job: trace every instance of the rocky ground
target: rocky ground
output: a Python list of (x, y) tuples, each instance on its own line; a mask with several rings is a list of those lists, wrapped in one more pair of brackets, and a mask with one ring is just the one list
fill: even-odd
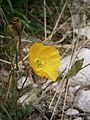
[[(27, 119), (30, 120), (90, 120), (90, 20), (90, 16), (86, 14), (90, 14), (90, 12), (85, 11), (83, 12), (84, 8), (86, 11), (86, 8), (90, 8), (90, 0), (83, 0), (77, 1), (79, 0), (73, 0), (72, 2), (71, 0), (70, 10), (72, 18), (72, 22), (67, 24), (63, 29), (61, 29), (63, 34), (63, 31), (66, 32), (66, 29), (70, 29), (70, 31), (67, 30), (70, 35), (67, 37), (66, 33), (65, 33), (66, 36), (63, 35), (63, 41), (57, 41), (52, 45), (55, 45), (60, 52), (61, 56), (61, 61), (60, 65), (58, 69), (59, 75), (58, 79), (59, 80), (54, 83), (53, 84), (51, 80), (49, 80), (42, 78), (38, 78), (34, 73), (34, 78), (33, 76), (33, 72), (31, 71), (32, 75), (26, 78), (26, 75), (21, 76), (19, 80), (18, 79), (17, 84), (18, 92), (21, 88), (22, 92), (21, 95), (18, 101), (22, 106), (24, 106), (29, 103), (32, 102), (34, 107), (34, 111), (32, 113)], [(69, 78), (64, 77), (73, 64), (76, 60), (80, 60), (83, 59), (83, 65), (81, 69), (78, 73), (73, 76)], [(1, 69), (0, 74), (1, 78), (5, 83), (6, 87), (7, 86), (7, 82), (9, 78), (8, 73), (7, 71)], [(71, 32), (71, 29), (69, 27), (70, 24), (73, 24), (73, 29)], [(23, 70), (23, 65), (19, 66), (21, 71)], [(24, 47), (23, 51), (27, 54), (28, 48), (27, 51)], [(49, 42), (48, 42), (45, 44), (53, 44)], [(2, 82), (1, 81), (0, 86), (2, 86)], [(25, 61), (26, 63), (27, 65), (27, 61)], [(22, 87), (23, 85), (23, 89), (22, 91)], [(34, 84), (33, 82), (34, 79)]]
[[(80, 40), (79, 41), (75, 40), (78, 39), (74, 37), (73, 41), (71, 45), (71, 46), (76, 45), (76, 49), (73, 48), (74, 50), (73, 54), (72, 52), (71, 54), (69, 50), (69, 54), (65, 54), (65, 56), (61, 56), (61, 64), (58, 69), (59, 74), (60, 73), (64, 71), (64, 74), (67, 73), (68, 69), (70, 69), (70, 65), (72, 65), (74, 61), (78, 60), (83, 58), (84, 60), (82, 68), (76, 75), (71, 78), (69, 78), (66, 86), (65, 82), (66, 80), (62, 80), (60, 79), (56, 82), (50, 85), (49, 85), (51, 81), (49, 80), (45, 81), (41, 86), (41, 87), (43, 91), (38, 98), (35, 93), (29, 96), (29, 99), (24, 100), (28, 95), (28, 94), (24, 96), (20, 99), (20, 102), (24, 101), (23, 104), (27, 103), (31, 100), (32, 101), (34, 101), (34, 106), (36, 107), (37, 113), (33, 113), (31, 117), (28, 119), (33, 120), (90, 120), (90, 21), (88, 20), (87, 24), (82, 27), (80, 25), (82, 19), (87, 19), (87, 15), (83, 16), (82, 17), (79, 13), (78, 15), (77, 12), (80, 8), (81, 2), (76, 0), (72, 2), (74, 3), (73, 4), (72, 9), (74, 30), (72, 31), (77, 35), (75, 36), (79, 36)], [(85, 0), (81, 1), (84, 2), (86, 6), (90, 7), (89, 6), (89, 1)], [(39, 84), (37, 82), (35, 86), (39, 86)], [(19, 85), (21, 84), (20, 82)], [(26, 83), (29, 84), (31, 83)], [(77, 4), (78, 2), (78, 6)], [(88, 6), (87, 4), (88, 2)]]
[[(42, 86), (43, 91), (42, 95), (39, 96), (39, 99), (36, 95), (34, 91), (31, 96), (29, 93), (23, 96), (20, 100), (20, 102), (27, 103), (29, 103), (30, 100), (33, 101), (33, 102), (36, 107), (36, 108), (39, 112), (39, 116), (38, 118), (38, 114), (33, 114), (31, 118), (29, 119), (31, 120), (33, 116), (33, 120), (86, 120), (90, 120), (90, 64), (90, 58), (89, 60), (90, 53), (90, 49), (86, 48), (81, 48), (78, 55), (75, 53), (72, 60), (76, 59), (76, 55), (77, 55), (77, 59), (81, 59), (84, 58), (83, 69), (80, 70), (76, 75), (69, 79), (68, 85), (67, 89), (65, 86), (65, 82), (61, 80), (58, 81), (52, 84), (48, 87), (47, 87), (49, 83), (50, 85), (51, 80), (49, 80), (43, 84), (42, 84), (41, 88)], [(66, 73), (68, 68), (70, 64), (71, 55), (65, 57), (61, 60), (61, 64), (58, 70), (61, 73), (66, 67)], [(29, 84), (31, 83), (27, 81), (27, 84)], [(23, 81), (26, 78), (22, 78)], [(19, 82), (19, 88), (20, 86), (21, 82), (20, 84)], [(27, 96), (29, 96), (28, 100), (27, 97)], [(38, 84), (35, 85), (38, 86)], [(36, 118), (37, 115), (37, 119)]]

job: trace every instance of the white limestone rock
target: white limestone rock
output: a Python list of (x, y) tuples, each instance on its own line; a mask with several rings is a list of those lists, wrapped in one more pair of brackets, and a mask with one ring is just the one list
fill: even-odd
[(37, 99), (37, 95), (38, 94), (29, 92), (27, 93), (21, 97), (19, 98), (18, 102), (22, 104), (23, 106), (30, 103), (30, 102), (34, 103)]
[(74, 32), (79, 35), (87, 37), (89, 40), (90, 38), (90, 26), (85, 26), (87, 27), (76, 29), (75, 28)]
[(75, 109), (71, 108), (70, 108), (64, 113), (67, 115), (72, 116), (73, 115), (74, 116), (79, 114), (79, 111)]
[(78, 117), (73, 120), (84, 120), (80, 117)]
[(86, 4), (90, 5), (90, 0), (82, 0), (82, 2), (84, 2)]
[[(31, 84), (31, 80), (30, 80), (30, 77), (26, 78), (26, 76), (24, 76), (19, 79), (17, 83), (17, 87), (18, 89), (21, 89), (24, 82), (26, 83), (24, 84), (24, 87), (26, 87)], [(25, 80), (27, 81), (25, 82)], [(26, 80), (27, 79), (27, 80)]]
[(90, 120), (90, 116), (87, 116), (87, 120)]
[(34, 87), (37, 87), (39, 85), (37, 84), (33, 84), (32, 78), (30, 77), (25, 78), (27, 77), (25, 76), (21, 77), (17, 82), (17, 88), (20, 89), (21, 89), (23, 84), (24, 84), (23, 88), (24, 88), (30, 85)]
[[(69, 79), (69, 84), (72, 86), (80, 86), (78, 85), (82, 86), (85, 85), (83, 86), (88, 85), (90, 85), (90, 65), (89, 65), (86, 67), (78, 72), (76, 75)], [(84, 58), (84, 61), (83, 66), (87, 65), (88, 64), (90, 64), (90, 49), (84, 48), (82, 48), (77, 56), (79, 60), (80, 59)], [(70, 55), (66, 57), (61, 60), (61, 64), (58, 69), (59, 74), (60, 73), (66, 68), (67, 68), (65, 72), (67, 72), (68, 69), (70, 65), (70, 61), (71, 57)], [(76, 56), (76, 52), (73, 56), (72, 62), (73, 61), (74, 61)]]
[(69, 87), (69, 93), (74, 94), (80, 89), (80, 84), (79, 86), (71, 87)]
[(86, 90), (88, 91), (80, 91), (80, 92), (77, 96), (75, 101), (74, 106), (84, 111), (85, 112), (86, 112), (90, 113), (90, 90)]

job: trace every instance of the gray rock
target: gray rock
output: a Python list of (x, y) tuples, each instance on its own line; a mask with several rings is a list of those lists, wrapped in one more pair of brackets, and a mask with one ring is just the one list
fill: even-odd
[[(32, 86), (32, 78), (24, 76), (20, 78), (17, 83), (17, 88), (20, 89), (21, 89), (23, 84), (24, 84), (23, 89), (24, 88), (30, 85)], [(33, 87), (37, 87), (38, 85), (37, 84), (33, 84)], [(26, 83), (24, 83), (24, 82), (25, 82)]]
[(84, 120), (80, 117), (78, 117), (73, 120)]
[(34, 103), (37, 99), (37, 94), (35, 93), (27, 92), (26, 94), (19, 98), (18, 103), (20, 103), (24, 106), (27, 104), (31, 103), (30, 102)]
[[(90, 85), (90, 65), (88, 65), (88, 66), (78, 72), (76, 75), (69, 79), (69, 82), (70, 86), (80, 86), (78, 85), (83, 86), (85, 86)], [(84, 66), (90, 63), (90, 49), (84, 48), (82, 48), (77, 56), (79, 60), (80, 59), (84, 58), (84, 61), (83, 66)], [(71, 57), (70, 55), (66, 57), (61, 60), (61, 64), (59, 68), (58, 67), (58, 72), (60, 72), (60, 73), (64, 70), (66, 69), (64, 68), (67, 68), (65, 72), (67, 72), (70, 65), (70, 61)], [(73, 56), (72, 62), (73, 64), (73, 62), (76, 58), (76, 52)]]
[(86, 3), (86, 4), (90, 5), (90, 0), (82, 0), (82, 2)]
[(72, 16), (73, 22), (73, 26), (74, 28), (78, 28), (78, 26), (79, 26), (81, 22), (81, 18), (79, 14), (73, 14)]
[(90, 113), (90, 90), (86, 90), (88, 91), (80, 91), (80, 92), (77, 96), (75, 101), (74, 106), (84, 111), (85, 112), (86, 112)]
[(71, 87), (69, 87), (69, 93), (74, 94), (80, 89), (80, 84), (79, 86)]
[[(31, 84), (30, 76), (29, 78), (28, 76), (27, 81), (26, 78), (26, 76), (21, 77), (18, 81), (17, 84), (18, 89), (21, 89), (23, 84), (24, 84), (24, 87), (26, 87)], [(25, 82), (25, 84), (23, 83)], [(25, 81), (26, 80), (26, 83)]]
[(76, 29), (74, 29), (74, 32), (79, 35), (87, 37), (89, 40), (90, 38), (90, 26), (85, 26), (87, 27)]
[(71, 108), (70, 108), (64, 113), (67, 115), (73, 115), (74, 116), (79, 114), (79, 111), (75, 109)]
[(87, 116), (87, 120), (90, 120), (90, 116)]

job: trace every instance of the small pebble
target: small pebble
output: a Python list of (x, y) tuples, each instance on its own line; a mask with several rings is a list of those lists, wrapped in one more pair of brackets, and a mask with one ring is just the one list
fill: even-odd
[(71, 108), (70, 108), (65, 112), (67, 116), (68, 114), (69, 116), (74, 115), (72, 116), (77, 115), (79, 114), (79, 111), (75, 109)]
[(73, 120), (84, 120), (80, 117), (78, 117)]

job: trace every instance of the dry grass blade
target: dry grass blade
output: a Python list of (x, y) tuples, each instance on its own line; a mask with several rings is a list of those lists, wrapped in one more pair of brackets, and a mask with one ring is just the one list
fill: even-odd
[(11, 66), (11, 62), (1, 59), (0, 58), (0, 62), (7, 63), (5, 64), (10, 64)]
[(62, 9), (61, 13), (60, 13), (55, 25), (51, 34), (48, 38), (49, 39), (46, 39), (42, 42), (46, 42), (47, 40), (51, 40), (53, 35), (54, 35), (55, 32), (57, 28), (62, 15), (66, 6), (67, 0), (66, 1)]
[(1, 7), (0, 5), (0, 14), (3, 21), (4, 25), (8, 24), (8, 21), (4, 12), (2, 8)]
[(60, 14), (55, 25), (55, 27), (54, 27), (50, 37), (49, 39), (50, 41), (52, 37), (57, 28), (62, 15), (66, 6), (67, 0), (66, 1), (64, 5)]
[(47, 30), (46, 17), (46, 0), (44, 0), (44, 27), (45, 39), (47, 38)]
[(57, 102), (55, 106), (50, 120), (52, 120), (55, 112), (57, 108), (59, 102), (62, 95), (63, 89), (65, 86), (65, 82), (66, 84), (65, 79), (66, 74), (65, 74), (62, 79), (61, 82), (58, 87), (55, 93), (49, 106), (49, 109), (51, 107), (55, 98), (58, 92), (59, 94), (59, 96)]
[(65, 97), (63, 105), (62, 112), (61, 120), (63, 120), (64, 111), (66, 103), (67, 98), (67, 94), (69, 85), (69, 80), (67, 78), (65, 85), (66, 83), (65, 95), (64, 99)]

